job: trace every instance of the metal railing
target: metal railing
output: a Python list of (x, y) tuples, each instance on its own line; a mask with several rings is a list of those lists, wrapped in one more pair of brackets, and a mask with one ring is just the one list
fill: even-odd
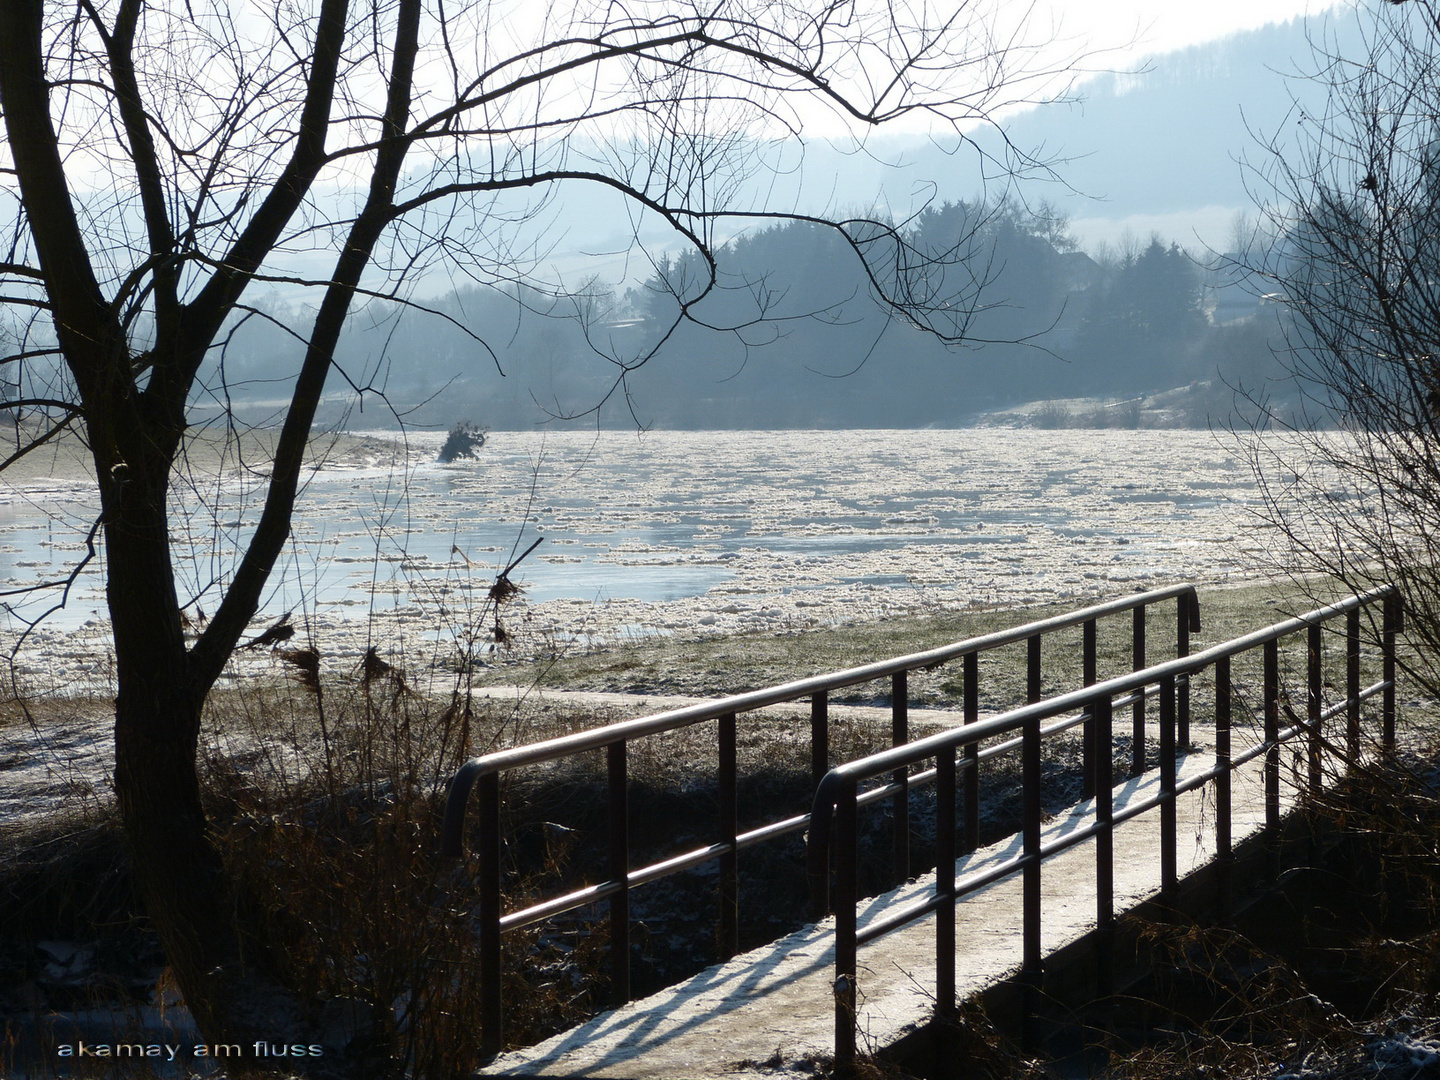
[[(1022, 878), (1022, 982), (1036, 983), (1041, 969), (1041, 869), (1044, 859), (1094, 837), (1096, 844), (1097, 909), (1102, 985), (1108, 976), (1108, 947), (1114, 928), (1113, 829), (1122, 822), (1157, 808), (1161, 811), (1161, 902), (1173, 899), (1177, 885), (1176, 798), (1214, 781), (1218, 891), (1224, 905), (1231, 889), (1231, 771), (1264, 754), (1265, 831), (1273, 838), (1280, 823), (1280, 745), (1301, 733), (1307, 737), (1306, 790), (1317, 790), (1322, 782), (1323, 724), (1342, 713), (1346, 716), (1345, 753), (1350, 761), (1360, 752), (1362, 702), (1382, 694), (1381, 744), (1390, 751), (1395, 741), (1395, 638), (1401, 627), (1401, 609), (1394, 590), (1383, 587), (1199, 652), (856, 760), (831, 770), (820, 784), (812, 807), (809, 854), (812, 889), (827, 908), (832, 840), (836, 929), (835, 1043), (837, 1070), (844, 1076), (856, 1057), (857, 947), (935, 912), (936, 1012), (940, 1018), (953, 1018), (956, 1004), (955, 907), (963, 896), (1019, 872)], [(1148, 695), (1159, 696), (1159, 791), (1114, 812), (1110, 755), (1096, 754), (1093, 822), (1041, 845), (1041, 743), (1044, 738), (1083, 723), (1093, 724), (1097, 746), (1109, 746), (1114, 713)], [(893, 777), (932, 760), (936, 786), (936, 868), (934, 894), (857, 928), (857, 809), (896, 790)], [(973, 777), (978, 762), (1019, 746), (1023, 787), (1021, 853), (962, 878), (956, 878), (955, 790), (959, 770)], [(1177, 781), (1179, 695), (1187, 679), (1214, 668), (1215, 763), (1201, 773)], [(1232, 756), (1232, 657), (1263, 648), (1263, 739)], [(1279, 643), (1300, 632), (1306, 635), (1307, 712), (1282, 729)], [(1327, 708), (1323, 703), (1323, 625), (1345, 616), (1345, 697)], [(1361, 612), (1380, 604), (1381, 680), (1361, 689)], [(861, 783), (886, 776), (889, 783), (861, 792)], [(998, 738), (1003, 742), (980, 749), (981, 742)]]
[[(808, 698), (810, 709), (812, 790), (818, 790), (830, 767), (828, 702), (832, 691), (882, 679), (890, 680), (892, 746), (909, 743), (908, 675), (959, 659), (963, 662), (962, 714), (967, 725), (978, 721), (979, 653), (1025, 641), (1027, 700), (1038, 700), (1042, 684), (1041, 642), (1045, 635), (1077, 626), (1082, 627), (1082, 684), (1097, 682), (1097, 620), (1132, 612), (1132, 665), (1144, 668), (1146, 612), (1152, 604), (1176, 601), (1176, 652), (1187, 656), (1191, 631), (1200, 629), (1195, 586), (1184, 584), (1143, 593), (925, 651), (685, 707), (488, 754), (467, 762), (451, 780), (443, 825), (442, 856), (457, 857), (463, 852), (467, 806), (473, 791), (478, 804), (475, 851), (482, 995), (481, 1036), (486, 1052), (498, 1052), (503, 1043), (502, 934), (608, 899), (612, 1002), (617, 1005), (630, 1000), (629, 893), (634, 888), (710, 861), (719, 861), (719, 942), (723, 960), (739, 950), (737, 853), (745, 848), (808, 828), (810, 814), (792, 815), (740, 833), (737, 829), (737, 718), (741, 713)], [(500, 775), (511, 770), (603, 749), (607, 756), (609, 832), (606, 880), (508, 913), (502, 910)], [(626, 747), (631, 741), (711, 721), (716, 723), (719, 818), (714, 842), (639, 868), (630, 866)], [(893, 807), (893, 873), (897, 882), (910, 876), (909, 789), (932, 778), (928, 773), (911, 777), (901, 768), (883, 793)], [(973, 767), (967, 771), (965, 845), (973, 849), (978, 839), (978, 776)], [(1093, 788), (1098, 758), (1092, 723), (1085, 742), (1087, 788)], [(1134, 702), (1138, 761), (1143, 761), (1144, 699)], [(1188, 699), (1181, 697), (1181, 724), (1188, 724)]]

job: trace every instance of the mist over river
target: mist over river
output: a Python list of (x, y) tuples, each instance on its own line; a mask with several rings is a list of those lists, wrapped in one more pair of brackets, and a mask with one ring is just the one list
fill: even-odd
[[(494, 433), (476, 460), (437, 464), (443, 433), (411, 434), (402, 449), (386, 433), (342, 440), (330, 462), (310, 476), (299, 503), (290, 553), (275, 579), (256, 627), (288, 611), (327, 658), (352, 661), (374, 639), (444, 647), (476, 623), (496, 572), (539, 537), (544, 541), (511, 575), (524, 590), (502, 615), (519, 648), (647, 635), (799, 629), (928, 609), (1112, 596), (1181, 579), (1214, 584), (1264, 571), (1266, 532), (1251, 513), (1258, 494), (1248, 464), (1233, 443), (1208, 431), (977, 429), (958, 430)], [(0, 575), (6, 591), (63, 574), (82, 554), (95, 500), (83, 476), (55, 475), (0, 488)], [(238, 544), (248, 538), (263, 502), (258, 478), (234, 468), (198, 478), (186, 503), (199, 508), (174, 520), (171, 532), (184, 543), (177, 574), (181, 595), (212, 611)], [(103, 675), (104, 603), (99, 558), (80, 576), (64, 610), (50, 615), (28, 641), (21, 668), (65, 682)], [(23, 626), (8, 614), (10, 636)], [(387, 629), (372, 631), (372, 611)]]

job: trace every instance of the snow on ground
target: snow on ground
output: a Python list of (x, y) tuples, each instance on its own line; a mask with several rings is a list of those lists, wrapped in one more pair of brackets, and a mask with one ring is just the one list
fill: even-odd
[(108, 803), (111, 792), (110, 778), (113, 759), (112, 719), (94, 711), (68, 719), (41, 724), (13, 723), (0, 729), (0, 825), (41, 819), (58, 810), (97, 800)]
[[(1244, 511), (1256, 495), (1247, 464), (1210, 432), (971, 430), (948, 431), (493, 434), (480, 460), (437, 465), (438, 434), (413, 437), (406, 470), (378, 437), (348, 438), (307, 485), (295, 522), (295, 543), (256, 622), (256, 632), (287, 610), (329, 663), (354, 666), (373, 641), (410, 656), (452, 654), (471, 637), (494, 637), (486, 597), (497, 571), (538, 537), (544, 541), (511, 575), (526, 590), (500, 621), (524, 648), (583, 645), (655, 634), (693, 635), (808, 628), (943, 608), (1091, 599), (1185, 578), (1209, 582), (1244, 578), (1264, 565), (1262, 533)], [(0, 493), (0, 581), (9, 590), (62, 574), (83, 549), (75, 527), (90, 520), (82, 479), (58, 475)], [(233, 471), (184, 501), (172, 528), (180, 552), (176, 575), (196, 617), (210, 607), (259, 513), (263, 490), (254, 476)], [(75, 690), (109, 685), (99, 559), (77, 584), (68, 606), (34, 630), (19, 658), (20, 676)]]
[[(494, 660), (495, 612), (486, 599), (498, 571), (539, 537), (544, 541), (511, 575), (524, 589), (498, 616), (514, 656), (664, 635), (687, 637), (818, 628), (949, 608), (1092, 600), (1182, 580), (1212, 583), (1244, 579), (1265, 566), (1265, 534), (1246, 510), (1256, 500), (1253, 478), (1236, 448), (1205, 431), (1051, 431), (990, 429), (937, 431), (494, 433), (477, 460), (438, 465), (439, 433), (415, 435), (404, 448), (377, 434), (343, 436), (309, 477), (298, 507), (292, 548), (252, 629), (257, 633), (287, 611), (298, 631), (291, 645), (313, 645), (331, 671), (354, 672), (371, 646), (412, 673), (453, 670), (460, 655)], [(11, 590), (64, 575), (80, 556), (94, 510), (81, 456), (61, 453), (1, 480), (0, 589)], [(255, 524), (263, 498), (262, 478), (211, 446), (176, 499), (177, 579), (198, 627)], [(113, 695), (113, 670), (102, 590), (103, 552), (74, 585), (68, 604), (29, 632), (16, 656), (15, 675), (24, 694)], [(46, 746), (27, 745), (24, 724), (0, 730), (0, 816), (64, 782), (52, 763), (108, 755), (108, 721), (45, 731)], [(227, 683), (283, 668), (268, 649), (241, 652), (225, 676)], [(17, 644), (24, 622), (0, 619), (0, 649)]]

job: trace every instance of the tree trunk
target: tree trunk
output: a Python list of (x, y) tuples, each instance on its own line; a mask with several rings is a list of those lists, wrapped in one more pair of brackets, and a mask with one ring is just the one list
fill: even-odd
[(117, 660), (115, 782), (137, 885), (185, 1002), (207, 1043), (236, 1043), (247, 1051), (254, 1040), (291, 1041), (299, 1015), (292, 998), (245, 956), (235, 919), (236, 904), (202, 804), (198, 772), (199, 729), (205, 690), (193, 676), (182, 633), (167, 535), (165, 501), (167, 468), (152, 460), (148, 466), (128, 465), (103, 480), (108, 590)]

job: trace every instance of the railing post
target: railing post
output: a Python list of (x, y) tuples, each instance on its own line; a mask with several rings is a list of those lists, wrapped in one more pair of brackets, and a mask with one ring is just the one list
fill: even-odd
[(818, 788), (820, 782), (829, 770), (828, 693), (822, 689), (811, 696), (811, 727), (812, 791)]
[[(1095, 770), (1096, 750), (1096, 729), (1093, 714), (1087, 714), (1082, 729), (1082, 800), (1093, 797), (1096, 790)], [(1084, 622), (1082, 629), (1082, 685), (1087, 687), (1097, 682), (1097, 620), (1089, 619)]]
[(955, 819), (956, 765), (954, 748), (944, 748), (937, 757), (936, 799), (936, 894), (940, 901), (936, 913), (936, 1014), (940, 1019), (954, 1019), (956, 1001), (956, 912), (955, 907), (956, 823)]
[(1041, 653), (1042, 635), (1036, 634), (1027, 638), (1027, 704), (1038, 702), (1041, 697), (1042, 682)]
[(1382, 695), (1382, 746), (1385, 752), (1394, 752), (1396, 744), (1396, 652), (1397, 635), (1403, 631), (1403, 610), (1398, 596), (1392, 592), (1387, 594), (1383, 602), (1382, 645), (1382, 677), (1384, 684)]
[(486, 1056), (498, 1054), (503, 1047), (503, 992), (501, 919), (500, 820), (499, 775), (493, 772), (481, 775), (475, 784), (475, 797), (478, 803), (478, 843), (476, 852), (478, 864), (477, 899), (479, 926), (481, 1001), (481, 1047)]
[(1360, 610), (1358, 606), (1347, 613), (1346, 634), (1346, 680), (1347, 714), (1346, 743), (1348, 760), (1353, 763), (1358, 760), (1360, 752), (1361, 720), (1360, 683)]
[(1312, 797), (1319, 792), (1323, 781), (1322, 760), (1322, 741), (1321, 720), (1323, 704), (1322, 690), (1323, 642), (1320, 625), (1311, 625), (1307, 633), (1307, 668), (1308, 682), (1307, 705), (1308, 735), (1307, 739), (1308, 755), (1308, 792)]
[(1174, 676), (1161, 679), (1160, 704), (1160, 795), (1161, 834), (1160, 838), (1161, 880), (1160, 896), (1162, 905), (1167, 908), (1174, 908), (1178, 877), (1177, 868), (1176, 743), (1176, 682)]
[(1264, 739), (1268, 747), (1264, 761), (1264, 792), (1267, 875), (1272, 882), (1279, 876), (1280, 779), (1281, 749), (1279, 743), (1280, 690), (1279, 675), (1279, 641), (1272, 639), (1264, 644), (1263, 702), (1264, 714)]
[(1023, 899), (1022, 926), (1023, 955), (1021, 976), (1025, 989), (1025, 1009), (1026, 1025), (1034, 1007), (1043, 968), (1041, 941), (1041, 840), (1042, 810), (1041, 787), (1041, 724), (1037, 717), (1025, 721), (1023, 726), (1022, 761), (1023, 809), (1022, 813), (1023, 867), (1022, 887)]
[(833, 989), (835, 1000), (835, 1061), (837, 1074), (842, 1078), (853, 1075), (856, 1054), (857, 962), (857, 788), (855, 780), (847, 780), (839, 791), (835, 812), (835, 846), (836, 878), (834, 904), (836, 917), (836, 977)]
[[(1132, 708), (1132, 755), (1130, 776), (1141, 776), (1145, 770), (1146, 718), (1146, 702), (1142, 691)], [(1146, 605), (1142, 604), (1133, 609), (1132, 658), (1132, 671), (1142, 671), (1146, 665)]]
[[(1187, 593), (1180, 596), (1177, 601), (1177, 658), (1187, 657), (1190, 652), (1190, 630), (1192, 623), (1193, 607), (1197, 602), (1193, 595)], [(1177, 685), (1177, 749), (1188, 747), (1190, 743), (1190, 677), (1185, 677)]]
[(812, 798), (810, 828), (805, 838), (807, 871), (808, 914), (811, 921), (818, 922), (832, 911), (831, 873), (833, 868), (832, 849), (834, 834), (834, 821), (833, 802), (822, 798), (823, 790)]
[[(964, 750), (966, 765), (963, 778), (964, 814), (963, 851), (967, 853), (974, 851), (979, 845), (979, 747), (976, 742), (966, 743)], [(966, 725), (975, 724), (979, 719), (978, 696), (978, 653), (972, 652), (964, 654), (963, 718)]]
[(718, 718), (718, 761), (717, 778), (718, 828), (717, 843), (729, 845), (729, 850), (719, 857), (719, 921), (717, 935), (717, 950), (720, 960), (727, 960), (739, 952), (738, 883), (738, 854), (735, 847), (738, 824), (737, 761), (736, 740), (737, 718), (734, 712), (724, 714)]
[[(908, 768), (903, 767), (892, 772), (892, 782), (899, 786), (899, 790), (892, 798), (892, 853), (894, 884), (904, 883), (910, 876), (910, 849)], [(902, 670), (892, 675), (892, 746), (900, 746), (908, 743), (908, 672)]]
[[(1099, 829), (1095, 838), (1097, 901), (1097, 996), (1104, 997), (1113, 991), (1112, 963), (1114, 938), (1113, 787), (1113, 763), (1109, 755), (1100, 755), (1096, 761), (1095, 823)], [(1097, 735), (1101, 745), (1109, 745), (1112, 737), (1113, 706), (1107, 694), (1095, 700), (1091, 707), (1091, 715), (1095, 718)]]
[(1231, 662), (1228, 656), (1217, 660), (1215, 666), (1216, 699), (1215, 712), (1215, 763), (1219, 772), (1216, 778), (1216, 845), (1217, 913), (1221, 924), (1227, 924), (1231, 915), (1232, 857), (1232, 801), (1230, 764), (1231, 760), (1231, 713), (1232, 703)]
[(609, 795), (609, 879), (620, 884), (621, 888), (609, 900), (610, 943), (612, 971), (611, 1004), (617, 1007), (630, 1001), (630, 958), (628, 874), (629, 870), (627, 744), (620, 740), (606, 746)]
[[(1023, 848), (1026, 860), (1023, 872), (1023, 950), (1022, 981), (1024, 988), (1024, 1043), (1029, 1044), (1030, 1018), (1036, 1010), (1043, 966), (1041, 947), (1041, 858), (1040, 853), (1041, 819), (1040, 761), (1041, 747), (1040, 721), (1025, 721), (1023, 732), (1022, 759), (1023, 791)], [(1042, 637), (1036, 633), (1027, 639), (1027, 703), (1039, 702), (1042, 690)], [(1111, 748), (1107, 745), (1099, 749), (1101, 754), (1108, 755)]]

